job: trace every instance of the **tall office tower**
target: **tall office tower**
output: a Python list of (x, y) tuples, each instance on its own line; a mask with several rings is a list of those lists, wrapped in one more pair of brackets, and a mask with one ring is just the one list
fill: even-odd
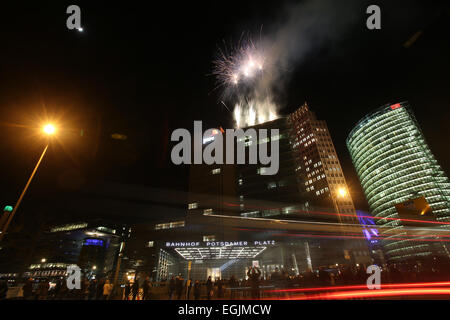
[[(328, 129), (325, 121), (316, 119), (315, 115), (305, 103), (296, 111), (288, 116), (243, 129), (244, 131), (250, 129), (278, 129), (280, 134), (271, 138), (279, 141), (279, 171), (274, 175), (264, 175), (265, 166), (256, 164), (222, 165), (192, 165), (190, 183), (191, 201), (189, 209), (206, 213), (215, 213), (239, 215), (247, 217), (266, 217), (280, 215), (288, 216), (302, 211), (327, 210), (338, 213), (337, 218), (342, 223), (348, 222), (353, 223), (357, 222), (356, 212)], [(231, 200), (238, 199), (238, 208), (231, 208), (225, 204), (224, 198)], [(243, 140), (246, 147), (246, 153), (252, 146), (248, 136), (244, 135)], [(270, 146), (270, 137), (264, 140), (258, 139), (256, 144), (266, 143)], [(204, 140), (204, 145), (208, 144), (214, 137)], [(264, 205), (258, 205), (263, 201)]]
[(293, 153), (296, 160), (296, 166), (295, 170), (297, 174), (301, 192), (304, 192), (314, 205), (318, 205), (322, 207), (331, 207), (337, 212), (341, 222), (356, 222), (356, 214), (352, 199), (349, 193), (345, 178), (335, 149), (328, 129), (325, 121), (317, 119), (314, 113), (309, 109), (308, 105), (305, 103), (287, 118), (291, 128), (290, 140)]
[[(449, 228), (450, 214), (450, 186), (449, 181), (435, 159), (425, 141), (424, 136), (407, 101), (394, 104), (387, 104), (372, 112), (359, 121), (347, 138), (347, 146), (372, 213), (376, 218), (377, 224), (382, 226), (380, 233), (384, 237), (382, 244), (387, 259), (391, 262), (402, 261), (435, 255), (448, 256), (447, 247), (435, 236)], [(417, 221), (423, 221), (422, 226), (426, 226), (430, 233), (424, 234), (423, 241), (417, 237), (418, 231), (407, 233), (418, 226)]]
[[(279, 143), (279, 171), (273, 175), (264, 175), (267, 165), (251, 164), (219, 165), (193, 165), (191, 169), (189, 215), (204, 214), (236, 215), (248, 218), (265, 218), (304, 221), (311, 224), (322, 222), (332, 223), (328, 231), (337, 239), (342, 239), (342, 230), (338, 223), (353, 224), (348, 228), (362, 236), (355, 210), (338, 158), (325, 122), (317, 120), (306, 104), (290, 115), (242, 129), (244, 133), (241, 138), (247, 151), (257, 143), (258, 148), (266, 142), (270, 153), (271, 138)], [(353, 261), (361, 263), (370, 263), (370, 256), (364, 241), (357, 239), (350, 244), (334, 241), (333, 245), (338, 247), (341, 252), (345, 249), (345, 257), (353, 256)], [(270, 137), (270, 130), (266, 139), (257, 138), (255, 144), (246, 132), (250, 129), (279, 129), (278, 135)], [(326, 252), (325, 246), (322, 242), (316, 246)], [(207, 138), (203, 142), (206, 146), (211, 139)]]
[[(240, 215), (247, 217), (260, 217), (289, 216), (298, 212), (308, 210), (308, 204), (304, 194), (300, 192), (298, 179), (295, 173), (295, 161), (289, 141), (290, 127), (286, 116), (278, 119), (260, 124), (250, 127), (258, 132), (259, 128), (268, 130), (268, 138), (257, 140), (258, 147), (266, 143), (270, 152), (271, 141), (277, 140), (279, 147), (279, 168), (277, 173), (273, 175), (264, 175), (266, 165), (254, 164), (236, 165), (237, 190), (239, 198), (240, 210)], [(249, 150), (252, 146), (248, 136), (246, 136), (244, 142)], [(278, 135), (270, 136), (270, 130), (278, 129)]]

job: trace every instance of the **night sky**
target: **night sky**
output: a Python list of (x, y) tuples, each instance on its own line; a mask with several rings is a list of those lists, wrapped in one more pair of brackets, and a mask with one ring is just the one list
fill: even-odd
[[(55, 197), (61, 189), (69, 190), (81, 188), (85, 180), (97, 180), (140, 185), (171, 190), (188, 190), (188, 166), (173, 166), (170, 161), (170, 133), (177, 128), (192, 129), (194, 120), (203, 120), (205, 127), (233, 127), (231, 114), (219, 103), (219, 91), (215, 90), (215, 79), (211, 75), (213, 59), (223, 40), (230, 42), (237, 41), (243, 31), (255, 34), (274, 31), (281, 24), (293, 2), (273, 1), (267, 4), (256, 1), (235, 2), (231, 1), (166, 3), (163, 7), (145, 3), (76, 2), (81, 8), (82, 32), (66, 29), (66, 8), (70, 3), (25, 4), (2, 8), (0, 64), (1, 167), (0, 205), (14, 204), (46, 143), (35, 134), (44, 119), (58, 119), (61, 129), (58, 140), (53, 143), (26, 197), (43, 203)], [(283, 88), (277, 96), (281, 114), (289, 114), (306, 101), (319, 118), (327, 122), (357, 208), (368, 209), (345, 145), (346, 137), (357, 121), (370, 111), (386, 103), (409, 100), (432, 151), (448, 175), (450, 169), (450, 153), (448, 149), (450, 114), (449, 65), (449, 6), (443, 1), (432, 1), (433, 5), (426, 5), (428, 1), (354, 1), (352, 11), (332, 13), (333, 21), (322, 24), (318, 18), (317, 28), (329, 36), (319, 41), (301, 34), (292, 41), (309, 48), (286, 72)], [(378, 4), (381, 8), (382, 30), (367, 30), (365, 10), (369, 4)], [(334, 32), (333, 22), (341, 23), (350, 18), (354, 21), (344, 30)], [(402, 44), (419, 31), (423, 33), (409, 49)], [(127, 140), (113, 140), (112, 133), (126, 134)]]

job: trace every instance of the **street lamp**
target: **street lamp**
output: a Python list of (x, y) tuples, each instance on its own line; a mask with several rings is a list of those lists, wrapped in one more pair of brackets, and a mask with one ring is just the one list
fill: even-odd
[[(12, 220), (25, 194), (38, 168), (47, 150), (49, 145), (49, 141), (47, 141), (47, 144), (44, 149), (31, 175), (28, 180), (26, 185), (21, 194), (17, 202), (2, 229), (0, 235), (0, 241), (2, 240), (5, 235), (10, 223)], [(48, 139), (50, 136), (54, 135), (56, 131), (56, 129), (54, 125), (50, 123), (48, 123), (42, 128), (43, 132), (47, 135)]]
[(338, 189), (338, 196), (344, 198), (342, 197), (346, 197), (347, 193), (347, 190), (344, 188), (342, 187)]
[(336, 191), (336, 195), (330, 194), (331, 197), (334, 205), (335, 207), (336, 212), (338, 216), (339, 223), (342, 223), (342, 219), (341, 219), (339, 207), (338, 203), (337, 198), (347, 198), (348, 194), (348, 192), (346, 188), (344, 187), (339, 187)]
[(45, 263), (46, 261), (46, 259), (44, 257), (42, 260), (41, 258), (41, 263)]
[(43, 131), (48, 135), (53, 135), (55, 133), (56, 129), (53, 124), (47, 124), (43, 127)]

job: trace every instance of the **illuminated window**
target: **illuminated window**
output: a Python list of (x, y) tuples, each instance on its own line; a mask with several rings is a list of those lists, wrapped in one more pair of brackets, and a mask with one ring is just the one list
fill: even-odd
[(154, 245), (154, 241), (148, 241), (146, 247), (153, 247)]
[(192, 203), (188, 204), (188, 208), (189, 210), (198, 208), (198, 203), (194, 202), (196, 203)]
[(183, 227), (185, 226), (185, 221), (174, 221), (176, 222), (172, 222), (157, 224), (155, 226), (155, 230), (167, 229)]
[(205, 209), (203, 210), (203, 214), (208, 215), (208, 214), (212, 214), (213, 213), (213, 209), (211, 208), (207, 209)]
[(213, 175), (218, 174), (221, 172), (221, 169), (219, 168), (215, 169), (213, 169), (212, 172)]
[(211, 241), (215, 241), (216, 239), (215, 240), (215, 235), (206, 235), (204, 236), (203, 237), (203, 241), (206, 242)]

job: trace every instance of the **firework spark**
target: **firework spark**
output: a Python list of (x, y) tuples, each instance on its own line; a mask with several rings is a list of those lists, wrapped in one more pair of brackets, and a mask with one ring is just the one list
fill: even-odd
[(267, 58), (262, 45), (251, 40), (249, 36), (239, 42), (237, 46), (229, 48), (219, 49), (217, 58), (213, 63), (213, 73), (216, 77), (218, 85), (222, 90), (222, 99), (227, 100), (236, 106), (233, 113), (235, 122), (237, 128), (250, 126), (273, 120), (277, 118), (277, 107), (273, 101), (270, 88), (265, 85), (264, 79), (266, 71), (270, 72), (270, 62)]
[(219, 50), (217, 59), (212, 63), (214, 64), (213, 73), (217, 78), (219, 86), (223, 86), (227, 89), (236, 89), (236, 86), (255, 78), (263, 72), (265, 62), (263, 50), (255, 45), (253, 41), (249, 40), (245, 40), (240, 42), (237, 46), (228, 50), (225, 48)]

